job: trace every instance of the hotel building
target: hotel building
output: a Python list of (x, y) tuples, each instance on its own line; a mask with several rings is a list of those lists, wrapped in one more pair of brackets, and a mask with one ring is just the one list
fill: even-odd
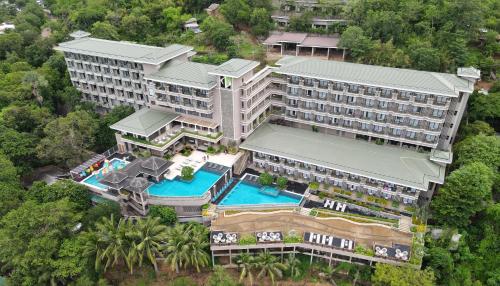
[(352, 192), (359, 192), (409, 204), (414, 204), (422, 192), (433, 191), (435, 186), (443, 183), (446, 165), (452, 161), (451, 147), (468, 99), (479, 76), (479, 71), (473, 68), (459, 68), (456, 74), (438, 73), (288, 56), (278, 61), (275, 66), (260, 67), (258, 62), (240, 59), (232, 59), (220, 65), (201, 64), (189, 61), (193, 48), (175, 44), (164, 48), (91, 38), (87, 32), (73, 33), (75, 39), (61, 44), (56, 49), (64, 53), (72, 83), (82, 94), (82, 98), (108, 110), (118, 105), (131, 105), (138, 111), (114, 125), (119, 151), (126, 152), (138, 149), (146, 149), (160, 156), (180, 150), (185, 143), (201, 149), (220, 144), (237, 146), (245, 152), (241, 166), (234, 167), (237, 174), (247, 166), (257, 170), (283, 175), (299, 181), (327, 183)]

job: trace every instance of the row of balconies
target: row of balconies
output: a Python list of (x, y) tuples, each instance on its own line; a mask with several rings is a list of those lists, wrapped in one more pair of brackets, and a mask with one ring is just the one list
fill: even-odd
[(82, 62), (86, 62), (94, 64), (103, 65), (107, 65), (117, 67), (135, 69), (139, 70), (143, 70), (143, 65), (139, 63), (136, 63), (125, 61), (113, 59), (87, 55), (75, 53), (68, 52), (64, 52), (65, 60), (73, 60)]
[(185, 99), (201, 101), (209, 103), (212, 103), (213, 101), (214, 96), (214, 92), (212, 91), (205, 96), (198, 96), (175, 92), (164, 90), (162, 90), (156, 89), (156, 96), (159, 97), (179, 97), (183, 99)]
[(188, 96), (192, 97), (194, 96), (202, 98), (208, 98), (212, 97), (214, 93), (213, 90), (208, 90), (210, 91), (199, 89), (175, 85), (171, 85), (163, 83), (157, 82), (148, 81), (148, 84), (154, 83), (155, 87), (155, 91), (163, 93), (169, 93), (184, 96)]
[(304, 90), (302, 87), (307, 87), (307, 89), (311, 90), (336, 93), (337, 94), (347, 94), (360, 96), (375, 97), (385, 98), (394, 100), (409, 101), (426, 104), (445, 105), (449, 103), (450, 99), (449, 97), (426, 94), (418, 94), (411, 92), (393, 90), (383, 93), (379, 88), (373, 88), (373, 92), (368, 92), (369, 89), (361, 87), (357, 89), (350, 89), (342, 83), (340, 87), (332, 83), (324, 84), (320, 84), (320, 81), (315, 80), (309, 81), (300, 80), (294, 81), (289, 78), (287, 83), (290, 85), (296, 86)]
[(81, 61), (77, 61), (73, 62), (67, 61), (67, 66), (80, 72), (91, 73), (97, 75), (106, 75), (124, 78), (129, 78), (137, 80), (142, 80), (143, 74), (142, 70), (126, 68), (107, 65), (99, 65)]
[[(429, 131), (424, 132), (419, 130), (414, 131), (409, 128), (397, 128), (375, 125), (367, 125), (364, 129), (362, 124), (358, 122), (348, 121), (339, 121), (336, 123), (332, 124), (332, 122), (317, 122), (313, 120), (308, 120), (288, 115), (284, 115), (287, 120), (304, 124), (313, 125), (320, 127), (355, 133), (360, 135), (373, 136), (378, 138), (392, 140), (404, 143), (414, 144), (428, 147), (435, 148), (440, 135), (440, 131), (433, 132)], [(391, 129), (394, 133), (396, 129), (399, 134), (392, 134)], [(375, 129), (375, 126), (379, 126), (380, 128)]]
[(162, 98), (157, 98), (157, 104), (160, 105), (170, 107), (175, 109), (176, 108), (181, 108), (189, 112), (190, 111), (194, 111), (204, 113), (213, 113), (213, 106), (212, 104), (204, 106), (205, 105), (194, 104), (189, 102), (181, 101), (173, 101), (168, 99), (164, 100), (160, 99)]
[(321, 183), (327, 183), (333, 186), (364, 193), (371, 195), (385, 196), (388, 199), (405, 198), (414, 201), (417, 199), (420, 192), (419, 190), (381, 181), (358, 176), (354, 176), (344, 173), (339, 176), (333, 170), (327, 169), (327, 172), (318, 171), (318, 167), (312, 165), (308, 168), (300, 167), (301, 162), (294, 166), (290, 166), (284, 163), (281, 157), (278, 162), (270, 160), (269, 155), (263, 156), (257, 156), (255, 152), (253, 160), (257, 167), (282, 175), (309, 182), (315, 181)]

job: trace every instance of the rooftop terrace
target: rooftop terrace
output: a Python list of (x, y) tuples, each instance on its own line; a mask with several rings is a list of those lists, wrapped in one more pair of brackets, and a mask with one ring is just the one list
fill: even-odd
[(216, 86), (217, 82), (217, 77), (208, 73), (212, 71), (218, 66), (186, 61), (171, 61), (155, 73), (145, 76), (145, 79), (168, 83), (171, 84), (179, 85), (208, 90)]

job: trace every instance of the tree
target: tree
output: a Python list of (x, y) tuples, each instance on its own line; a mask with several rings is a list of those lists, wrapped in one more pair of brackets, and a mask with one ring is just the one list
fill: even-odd
[(36, 150), (32, 147), (36, 145), (36, 137), (30, 134), (17, 132), (16, 130), (0, 126), (0, 152), (6, 155), (12, 162), (16, 162), (16, 166), (19, 174), (24, 174), (30, 170), (36, 157)]
[(13, 164), (8, 158), (7, 156), (0, 152), (0, 183), (2, 183), (10, 185), (18, 185), (19, 183), (19, 177), (17, 173), (17, 171)]
[(283, 272), (287, 269), (286, 265), (279, 262), (277, 257), (273, 255), (266, 251), (259, 254), (257, 258), (257, 264), (260, 269), (260, 271), (257, 276), (259, 278), (266, 276), (270, 277), (273, 285), (275, 284), (275, 278), (283, 278)]
[(481, 134), (469, 137), (458, 143), (455, 147), (455, 153), (457, 157), (455, 163), (459, 166), (465, 165), (474, 162), (482, 162), (489, 167), (496, 171), (500, 166), (500, 138), (493, 136), (488, 136)]
[(490, 126), (487, 122), (477, 120), (473, 122), (469, 124), (468, 125), (465, 121), (461, 126), (462, 129), (460, 133), (460, 137), (466, 138), (468, 137), (477, 135), (482, 134), (487, 136), (491, 136), (495, 134), (495, 132), (494, 128)]
[(134, 240), (133, 247), (133, 251), (138, 253), (139, 265), (141, 267), (145, 257), (154, 267), (155, 271), (158, 271), (157, 258), (163, 256), (162, 251), (164, 248), (163, 242), (166, 238), (166, 226), (160, 223), (160, 218), (156, 217), (149, 217), (145, 219), (138, 220), (135, 229), (128, 235)]
[(52, 121), (45, 126), (44, 131), (46, 137), (42, 139), (37, 148), (37, 154), (40, 159), (53, 161), (57, 163), (62, 163), (68, 166), (81, 162), (87, 157), (89, 153), (87, 149), (94, 145), (94, 135), (97, 128), (97, 122), (90, 114), (84, 111), (76, 111), (70, 113), (65, 117), (60, 117)]
[(13, 52), (19, 54), (20, 54), (22, 48), (22, 44), (23, 40), (21, 35), (18, 33), (12, 32), (4, 34), (0, 38), (0, 60), (4, 60), (7, 56), (8, 53), (12, 53)]
[(65, 239), (58, 250), (57, 256), (57, 260), (55, 260), (53, 265), (55, 269), (53, 274), (54, 280), (63, 285), (69, 285), (75, 278), (84, 279), (88, 279), (90, 283), (95, 283), (94, 278), (97, 275), (89, 263), (89, 259), (84, 254), (85, 241), (81, 235), (78, 236)]
[(169, 7), (163, 10), (163, 16), (164, 18), (163, 21), (167, 32), (178, 32), (182, 29), (184, 22), (190, 19), (191, 15), (182, 13), (182, 7)]
[(484, 164), (479, 162), (474, 162), (465, 165), (449, 174), (444, 185), (440, 188), (437, 196), (432, 200), (431, 205), (433, 212), (433, 217), (438, 221), (446, 225), (452, 226), (463, 227), (469, 223), (469, 218), (477, 212), (485, 208), (485, 203), (491, 200), (491, 192), (493, 184), (493, 173), (491, 169)]
[(0, 231), (0, 260), (3, 266), (2, 270), (3, 274), (9, 273), (10, 281), (13, 285), (47, 285), (54, 282), (57, 267), (55, 266), (59, 251), (65, 239), (72, 236), (72, 230), (81, 218), (81, 214), (75, 211), (73, 204), (66, 199), (42, 204), (34, 201), (27, 201), (18, 208), (11, 211), (1, 219), (2, 227)]
[(279, 177), (276, 179), (276, 183), (278, 187), (278, 188), (282, 190), (286, 188), (288, 181), (289, 180), (285, 177)]
[(488, 120), (500, 117), (500, 92), (496, 93), (492, 93), (485, 95), (476, 91), (471, 96), (469, 100), (468, 116), (469, 116), (471, 120)]
[(267, 36), (269, 32), (273, 27), (274, 25), (272, 21), (270, 12), (264, 8), (258, 8), (253, 10), (251, 15), (250, 22), (252, 29), (252, 33), (257, 36)]
[(188, 166), (184, 166), (181, 171), (181, 178), (186, 181), (189, 181), (193, 179), (194, 175), (194, 169), (192, 167)]
[(0, 219), (5, 215), (11, 211), (17, 208), (21, 205), (23, 201), (24, 193), (21, 187), (18, 182), (12, 183), (0, 182)]
[(98, 203), (94, 206), (87, 210), (82, 220), (85, 229), (91, 227), (89, 226), (94, 226), (95, 222), (99, 221), (102, 217), (109, 217), (112, 215), (115, 217), (120, 217), (121, 211), (120, 205), (117, 202), (105, 200)]
[(301, 263), (299, 259), (297, 258), (296, 258), (295, 254), (289, 254), (289, 256), (286, 260), (286, 264), (290, 272), (290, 276), (295, 279), (296, 278), (300, 277), (302, 273), (301, 271), (300, 264)]
[(230, 46), (234, 44), (230, 37), (235, 33), (233, 27), (229, 24), (213, 17), (207, 17), (202, 23), (200, 27), (204, 32), (205, 40), (211, 44), (219, 51), (224, 51)]
[[(453, 262), (453, 258), (448, 250), (440, 247), (436, 247), (429, 250), (428, 254), (430, 258), (428, 265), (432, 268), (437, 280), (443, 282), (448, 280), (449, 274), (452, 273), (454, 267)], [(449, 283), (444, 283), (447, 284)]]
[(234, 280), (225, 270), (222, 266), (217, 265), (216, 267), (215, 265), (213, 272), (208, 279), (206, 283), (206, 286), (234, 286), (239, 285)]
[(376, 265), (374, 274), (372, 276), (372, 284), (375, 286), (434, 286), (435, 278), (433, 272), (427, 269), (425, 270), (418, 270), (414, 268), (406, 267), (400, 267), (382, 263), (377, 263)]
[(100, 22), (100, 21), (92, 24), (91, 30), (90, 30), (93, 37), (104, 39), (113, 40), (119, 40), (119, 36), (118, 31), (115, 26), (111, 25), (109, 22), (105, 21), (106, 22)]
[(370, 39), (364, 35), (363, 29), (357, 26), (349, 26), (342, 34), (340, 39), (339, 46), (343, 48), (348, 50), (350, 54), (354, 59), (358, 59), (364, 56), (370, 51), (372, 47), (372, 43)]
[(172, 270), (179, 272), (179, 268), (185, 268), (189, 265), (194, 266), (199, 273), (201, 267), (204, 267), (208, 265), (209, 259), (205, 249), (209, 246), (207, 231), (203, 226), (199, 226), (195, 224), (178, 224), (167, 230), (167, 237), (166, 241), (167, 245), (165, 249), (165, 262), (169, 264)]
[(20, 106), (16, 105), (11, 105), (1, 110), (0, 120), (4, 125), (6, 127), (14, 129), (19, 132), (33, 133), (38, 136), (42, 134), (43, 130), (47, 123), (53, 119), (53, 115), (51, 114), (50, 110), (44, 107), (40, 107), (33, 104)]
[(102, 117), (99, 121), (99, 126), (96, 132), (94, 149), (95, 149), (99, 152), (103, 152), (108, 149), (116, 145), (115, 131), (110, 128), (110, 126), (119, 121), (130, 115), (135, 111), (133, 107), (129, 106), (116, 106), (108, 113)]
[(29, 198), (34, 199), (41, 203), (53, 202), (67, 197), (74, 205), (75, 209), (79, 211), (86, 211), (92, 206), (90, 193), (86, 187), (66, 178), (65, 180), (60, 180), (48, 186), (45, 182), (40, 181), (34, 182), (27, 195)]
[(29, 72), (24, 75), (23, 81), (31, 86), (31, 92), (32, 96), (37, 102), (40, 106), (41, 106), (43, 102), (43, 98), (41, 94), (41, 89), (42, 89), (48, 86), (48, 83), (46, 79), (41, 75), (36, 72)]
[(126, 16), (122, 18), (121, 29), (123, 34), (129, 38), (127, 39), (138, 41), (140, 40), (144, 33), (144, 31), (147, 31), (152, 28), (151, 20), (145, 15), (139, 15), (132, 14)]
[(223, 14), (227, 21), (234, 25), (248, 25), (251, 15), (251, 8), (246, 0), (226, 0), (221, 4), (220, 9), (221, 13)]
[(291, 31), (295, 31), (306, 32), (310, 30), (312, 25), (312, 21), (313, 15), (309, 12), (305, 12), (300, 15), (296, 16), (291, 16), (289, 22), (287, 29)]
[(165, 225), (169, 226), (174, 225), (177, 221), (177, 215), (174, 208), (166, 206), (165, 206), (154, 205), (149, 208), (148, 216), (160, 218), (160, 222)]
[(266, 172), (265, 173), (261, 173), (259, 176), (259, 182), (260, 184), (265, 186), (266, 185), (270, 185), (272, 184), (274, 180), (273, 176)]
[(254, 257), (247, 253), (243, 253), (238, 256), (238, 257), (236, 261), (237, 264), (240, 269), (240, 275), (239, 282), (242, 283), (242, 281), (246, 278), (247, 278), (250, 285), (253, 285), (253, 270), (256, 266), (256, 262)]
[(419, 70), (434, 71), (440, 71), (441, 62), (440, 58), (439, 51), (433, 48), (429, 47), (422, 46), (420, 47), (412, 48), (411, 46), (409, 49), (409, 55), (411, 59), (412, 63), (412, 67)]

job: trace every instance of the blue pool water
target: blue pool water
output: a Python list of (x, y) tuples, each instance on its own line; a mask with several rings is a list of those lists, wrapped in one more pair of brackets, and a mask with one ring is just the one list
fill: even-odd
[[(290, 194), (290, 195), (282, 193), (276, 196), (261, 193), (259, 187), (251, 185), (242, 181), (237, 184), (226, 196), (220, 203), (219, 205), (224, 206), (248, 205), (271, 204), (300, 204), (301, 198), (298, 194), (297, 196)], [(275, 188), (271, 187), (265, 187), (268, 188)]]
[(198, 170), (194, 175), (194, 179), (189, 182), (185, 182), (177, 179), (171, 180), (164, 180), (149, 187), (147, 191), (148, 191), (149, 195), (162, 197), (179, 196), (181, 197), (186, 196), (201, 196), (223, 175), (203, 170)]
[[(82, 181), (82, 182), (93, 186), (100, 189), (104, 190), (108, 188), (106, 185), (99, 183), (99, 180), (103, 177), (100, 175), (93, 174)], [(110, 161), (110, 162), (113, 167), (114, 170), (124, 168), (128, 163), (129, 162), (119, 159), (115, 158)]]

